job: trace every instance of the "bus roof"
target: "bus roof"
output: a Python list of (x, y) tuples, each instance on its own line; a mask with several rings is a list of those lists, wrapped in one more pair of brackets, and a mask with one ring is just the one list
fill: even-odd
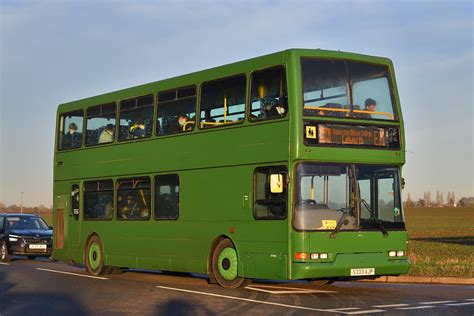
[(70, 111), (88, 106), (98, 105), (148, 94), (153, 90), (155, 94), (159, 90), (165, 90), (195, 84), (193, 83), (216, 79), (234, 74), (243, 73), (248, 72), (242, 69), (247, 69), (252, 70), (266, 67), (259, 64), (266, 61), (283, 63), (288, 59), (292, 58), (309, 57), (334, 58), (349, 59), (392, 66), (392, 62), (389, 58), (348, 52), (317, 49), (292, 48), (286, 50), (256, 57), (236, 62), (202, 70), (182, 75), (163, 79), (153, 82), (126, 88), (61, 104), (58, 107), (58, 113)]

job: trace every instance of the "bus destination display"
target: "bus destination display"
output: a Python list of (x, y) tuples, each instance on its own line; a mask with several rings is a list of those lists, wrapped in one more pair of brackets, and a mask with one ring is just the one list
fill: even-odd
[(307, 125), (305, 128), (305, 135), (306, 143), (311, 144), (343, 145), (360, 146), (365, 146), (386, 147), (388, 146), (386, 134), (386, 130), (380, 127), (360, 126), (320, 124), (316, 126)]

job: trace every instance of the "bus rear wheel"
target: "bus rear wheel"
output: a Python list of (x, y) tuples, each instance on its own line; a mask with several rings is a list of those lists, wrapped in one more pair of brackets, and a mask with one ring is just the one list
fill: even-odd
[(213, 252), (212, 257), (211, 267), (213, 275), (215, 279), (219, 285), (225, 288), (235, 288), (244, 287), (252, 281), (250, 279), (246, 279), (238, 276), (238, 258), (237, 253), (232, 243), (229, 239), (223, 239), (218, 243)]
[(104, 266), (104, 256), (105, 258), (102, 241), (99, 237), (94, 235), (89, 240), (86, 247), (85, 254), (85, 261), (86, 269), (90, 274), (94, 275), (107, 274), (108, 272), (108, 268)]

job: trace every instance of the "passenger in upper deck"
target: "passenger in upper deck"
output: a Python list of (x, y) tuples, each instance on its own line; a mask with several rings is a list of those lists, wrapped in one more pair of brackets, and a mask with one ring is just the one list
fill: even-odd
[(61, 149), (65, 149), (72, 148), (80, 147), (82, 143), (82, 134), (77, 132), (78, 126), (74, 123), (70, 123), (68, 132), (63, 136), (61, 144)]
[[(376, 110), (376, 102), (374, 99), (368, 98), (367, 98), (364, 103), (365, 106), (364, 111), (375, 112)], [(368, 113), (359, 113), (359, 117), (362, 118), (372, 118), (372, 115)]]
[(190, 118), (185, 114), (180, 114), (179, 113), (178, 118), (179, 131), (189, 131), (193, 129), (194, 125), (194, 123), (190, 121)]
[(98, 143), (108, 143), (113, 141), (114, 127), (114, 125), (112, 124), (108, 124), (104, 130), (101, 133), (99, 137)]
[(260, 117), (266, 117), (264, 118), (284, 116), (286, 114), (287, 108), (286, 96), (282, 95), (278, 97), (274, 97), (266, 93), (267, 88), (263, 85), (258, 86), (258, 91), (260, 99), (260, 113), (261, 111)]
[(143, 118), (139, 118), (137, 121), (130, 126), (130, 137), (131, 139), (142, 138), (146, 136), (145, 129), (145, 125), (144, 120)]

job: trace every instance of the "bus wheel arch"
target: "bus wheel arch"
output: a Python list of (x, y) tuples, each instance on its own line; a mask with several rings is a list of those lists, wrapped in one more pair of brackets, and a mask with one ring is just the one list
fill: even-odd
[(210, 279), (210, 283), (216, 283), (225, 288), (233, 288), (244, 287), (252, 281), (238, 276), (238, 257), (236, 247), (230, 238), (226, 236), (219, 236), (213, 243), (209, 258), (208, 266)]

